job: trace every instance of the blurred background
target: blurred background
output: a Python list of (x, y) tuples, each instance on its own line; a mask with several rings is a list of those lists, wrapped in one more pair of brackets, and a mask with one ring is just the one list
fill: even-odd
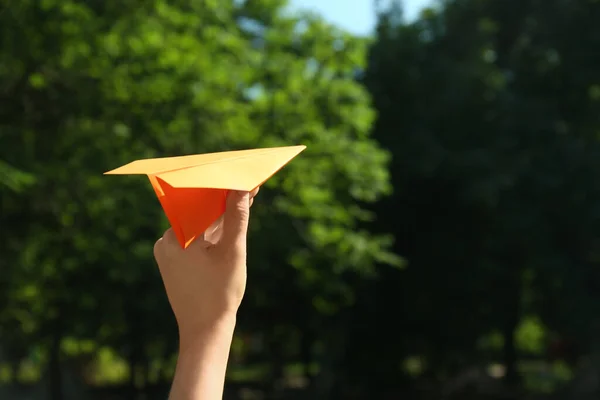
[(101, 173), (136, 159), (250, 148), (304, 144), (309, 148), (264, 185), (252, 211), (248, 289), (240, 313), (228, 371), (226, 400), (292, 399), (583, 400), (600, 398), (600, 6), (599, 0), (291, 1), (273, 0), (1, 0), (0, 13), (0, 400), (166, 399), (176, 360), (177, 329), (151, 252), (154, 242), (169, 225), (145, 176), (113, 177)]

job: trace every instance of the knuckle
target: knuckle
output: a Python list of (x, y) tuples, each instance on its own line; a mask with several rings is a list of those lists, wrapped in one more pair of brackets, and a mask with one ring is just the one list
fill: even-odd
[(174, 244), (173, 243), (177, 241), (175, 234), (172, 228), (168, 228), (164, 233), (162, 238), (165, 242), (165, 244), (170, 246)]
[(220, 248), (221, 252), (221, 259), (226, 262), (236, 262), (242, 259), (245, 259), (246, 255), (246, 244), (244, 240), (239, 240), (231, 245)]
[(165, 262), (170, 256), (176, 248), (178, 242), (171, 228), (164, 232), (163, 236), (155, 242), (153, 250), (154, 256), (159, 264)]
[(155, 242), (153, 249), (153, 253), (156, 260), (160, 263), (162, 261), (164, 241), (162, 237)]
[(238, 203), (236, 206), (236, 210), (238, 214), (238, 217), (243, 220), (247, 220), (249, 217), (250, 212), (249, 209), (251, 199), (247, 199), (246, 201), (242, 203)]

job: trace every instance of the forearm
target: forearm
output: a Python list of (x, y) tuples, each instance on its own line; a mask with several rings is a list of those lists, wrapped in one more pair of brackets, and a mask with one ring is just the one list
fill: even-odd
[(235, 318), (215, 324), (192, 335), (183, 335), (180, 339), (180, 349), (174, 378), (169, 400), (221, 400), (223, 396), (224, 384), (227, 364), (235, 326)]

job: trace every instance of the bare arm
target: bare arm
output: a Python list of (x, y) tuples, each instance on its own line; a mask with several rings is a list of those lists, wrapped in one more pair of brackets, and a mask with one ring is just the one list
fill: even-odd
[(228, 319), (200, 331), (195, 338), (180, 342), (180, 351), (170, 396), (169, 400), (219, 400), (223, 398), (223, 393), (226, 370), (235, 324), (235, 319)]
[(204, 236), (197, 239), (185, 250), (181, 248), (171, 228), (155, 244), (154, 253), (170, 303), (178, 324), (180, 341), (178, 361), (169, 400), (222, 400), (226, 369), (236, 321), (236, 315), (244, 294), (246, 282), (246, 239), (249, 217), (249, 209), (257, 189), (252, 192), (230, 192), (223, 220), (217, 222), (215, 242)]

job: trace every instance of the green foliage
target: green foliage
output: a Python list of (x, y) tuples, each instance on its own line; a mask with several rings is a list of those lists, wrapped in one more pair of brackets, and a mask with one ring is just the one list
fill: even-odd
[[(369, 387), (392, 384), (397, 377), (394, 361), (418, 354), (430, 369), (423, 374), (445, 380), (472, 364), (500, 360), (507, 367), (507, 382), (518, 383), (518, 363), (521, 356), (547, 353), (551, 337), (575, 342), (582, 353), (592, 346), (599, 306), (597, 264), (594, 258), (599, 225), (600, 173), (598, 135), (600, 116), (594, 89), (600, 77), (596, 64), (597, 26), (593, 21), (600, 15), (598, 2), (452, 0), (441, 2), (439, 10), (428, 10), (414, 23), (405, 23), (397, 6), (382, 11), (376, 40), (371, 47), (364, 81), (371, 92), (378, 115), (373, 134), (393, 156), (391, 172), (394, 195), (376, 204), (376, 230), (396, 234), (395, 252), (406, 257), (407, 271), (386, 273), (383, 281), (369, 289), (377, 296), (361, 309), (361, 317), (380, 327), (375, 333), (357, 327), (353, 344), (376, 340), (382, 344), (351, 357), (357, 377), (376, 373)], [(391, 318), (389, 304), (396, 310)]]
[[(364, 67), (365, 43), (313, 17), (284, 16), (285, 1), (110, 1), (96, 2), (44, 0), (19, 2), (0, 13), (2, 45), (0, 56), (1, 183), (12, 191), (3, 191), (1, 219), (3, 251), (2, 309), (0, 313), (0, 339), (16, 361), (28, 357), (32, 341), (39, 344), (45, 360), (51, 360), (56, 340), (90, 340), (104, 346), (98, 354), (99, 369), (114, 350), (132, 367), (151, 360), (169, 360), (176, 348), (176, 330), (152, 257), (152, 245), (167, 226), (148, 183), (140, 179), (102, 177), (102, 172), (138, 158), (305, 143), (309, 149), (265, 185), (254, 211), (250, 255), (250, 283), (246, 315), (266, 317), (239, 326), (241, 333), (259, 322), (267, 332), (269, 313), (288, 313), (297, 304), (308, 320), (318, 321), (321, 314), (333, 313), (354, 301), (352, 285), (344, 276), (372, 272), (376, 263), (398, 264), (400, 258), (389, 252), (390, 237), (373, 235), (363, 225), (374, 216), (363, 205), (391, 192), (386, 167), (390, 155), (368, 136), (375, 116), (367, 90), (354, 80), (356, 69)], [(282, 288), (290, 294), (285, 300), (277, 296)]]
[(0, 160), (0, 183), (2, 186), (2, 188), (8, 189), (12, 191), (20, 191), (31, 185), (35, 182), (34, 176), (24, 171), (18, 170), (4, 162)]
[(581, 358), (598, 351), (597, 315), (600, 311), (597, 238), (600, 224), (600, 145), (599, 1), (444, 0), (410, 24), (403, 19), (401, 1), (377, 2), (380, 19), (375, 40), (354, 37), (311, 13), (288, 16), (286, 0), (95, 1), (22, 0), (0, 11), (0, 283), (0, 344), (5, 363), (0, 365), (0, 379), (36, 380), (43, 371), (54, 372), (60, 355), (89, 372), (88, 383), (107, 384), (169, 381), (176, 350), (176, 327), (151, 255), (153, 243), (167, 225), (149, 184), (144, 179), (105, 177), (101, 173), (137, 158), (305, 143), (309, 149), (265, 184), (253, 208), (250, 241), (248, 291), (240, 313), (229, 379), (268, 381), (274, 397), (286, 375), (315, 379), (310, 398), (349, 398), (347, 388), (371, 398), (398, 397), (398, 387), (417, 400), (423, 385), (439, 399), (472, 365), (531, 391), (552, 392), (576, 375)]

